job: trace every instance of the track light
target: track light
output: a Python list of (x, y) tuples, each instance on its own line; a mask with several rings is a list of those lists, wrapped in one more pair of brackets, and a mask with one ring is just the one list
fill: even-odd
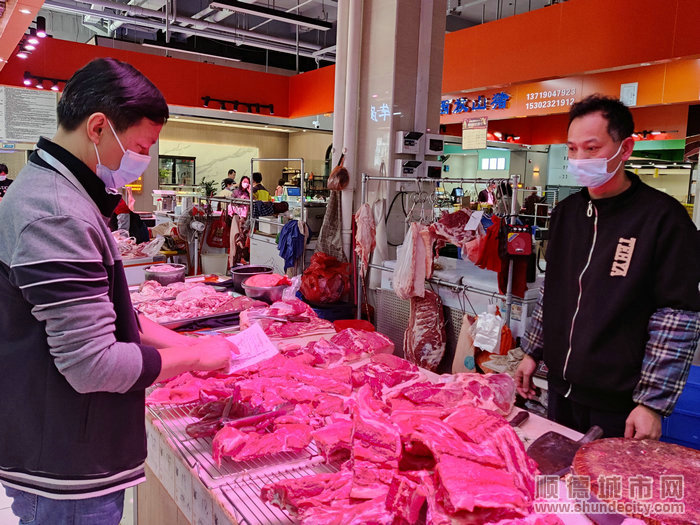
[(29, 71), (25, 71), (23, 77), (23, 84), (26, 86), (32, 86), (38, 89), (45, 89), (44, 82), (51, 82), (51, 87), (49, 88), (53, 91), (59, 91), (60, 89), (59, 83), (64, 83), (64, 84), (68, 81), (64, 79), (59, 79), (34, 75)]
[(207, 96), (203, 96), (205, 97), (202, 97), (203, 102), (203, 106), (205, 107), (209, 107), (209, 102), (211, 101), (211, 97)]
[(24, 51), (34, 51), (36, 48), (36, 46), (30, 43), (27, 43), (23, 45), (22, 48)]
[(46, 22), (45, 17), (41, 16), (38, 16), (36, 20), (36, 36), (40, 38), (44, 38), (47, 36), (46, 29)]
[(16, 56), (19, 58), (23, 59), (27, 59), (31, 54), (31, 51), (20, 49)]
[(37, 33), (35, 29), (33, 28), (29, 28), (29, 37), (27, 38), (27, 42), (32, 45), (36, 45), (35, 46), (39, 44), (39, 40), (37, 37)]

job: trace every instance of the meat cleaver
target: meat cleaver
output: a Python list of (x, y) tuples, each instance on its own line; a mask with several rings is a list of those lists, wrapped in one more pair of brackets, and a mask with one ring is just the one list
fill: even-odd
[(547, 475), (555, 475), (560, 476), (565, 474), (570, 470), (573, 459), (578, 449), (584, 444), (602, 437), (604, 431), (598, 426), (594, 425), (577, 441), (571, 439), (561, 434), (551, 431), (544, 434), (531, 443), (527, 450), (527, 454), (536, 462), (541, 473)]

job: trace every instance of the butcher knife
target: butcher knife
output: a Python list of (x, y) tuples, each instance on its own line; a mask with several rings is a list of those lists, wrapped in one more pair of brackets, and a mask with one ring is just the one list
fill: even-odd
[(586, 433), (583, 437), (576, 441), (556, 432), (551, 431), (544, 434), (531, 443), (527, 450), (527, 454), (536, 462), (541, 473), (547, 475), (555, 475), (560, 476), (565, 474), (570, 470), (573, 459), (578, 449), (584, 444), (595, 440), (603, 436), (603, 431), (599, 426), (593, 425)]

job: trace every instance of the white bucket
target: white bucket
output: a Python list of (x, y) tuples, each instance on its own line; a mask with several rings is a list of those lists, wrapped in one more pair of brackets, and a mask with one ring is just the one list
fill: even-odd
[(202, 269), (202, 273), (209, 274), (226, 275), (228, 254), (224, 253), (218, 254), (201, 254)]

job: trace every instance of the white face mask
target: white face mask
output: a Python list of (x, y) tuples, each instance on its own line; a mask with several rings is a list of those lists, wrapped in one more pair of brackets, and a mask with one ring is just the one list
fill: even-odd
[(105, 183), (105, 187), (117, 189), (138, 179), (145, 171), (151, 160), (150, 155), (143, 155), (130, 150), (125, 150), (114, 129), (110, 121), (106, 120), (124, 154), (122, 158), (118, 169), (113, 170), (101, 164), (99, 153), (96, 144), (93, 143), (97, 157), (96, 175)]
[(5, 181), (7, 177), (6, 175), (0, 175), (0, 181)]
[(621, 151), (622, 143), (615, 154), (609, 158), (569, 159), (568, 173), (572, 175), (576, 181), (578, 185), (590, 188), (596, 188), (605, 184), (615, 175), (623, 161), (622, 158), (613, 171), (609, 172), (607, 170), (608, 162), (612, 161)]

